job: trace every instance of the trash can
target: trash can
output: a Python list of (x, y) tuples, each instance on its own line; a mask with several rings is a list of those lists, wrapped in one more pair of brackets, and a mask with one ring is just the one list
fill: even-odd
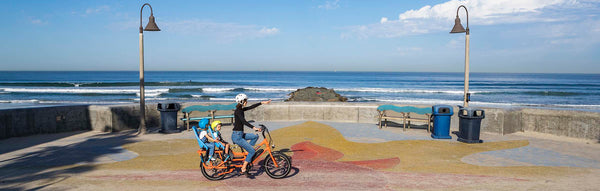
[(434, 105), (432, 108), (433, 124), (433, 128), (432, 132), (431, 137), (437, 139), (449, 139), (453, 138), (449, 135), (450, 131), (450, 127), (451, 117), (453, 114), (453, 110), (452, 106), (446, 105)]
[(466, 143), (482, 143), (483, 141), (479, 139), (480, 135), (480, 131), (481, 121), (485, 117), (485, 113), (483, 109), (480, 109), (467, 107), (465, 108), (460, 108), (458, 115), (459, 117), (459, 132), (457, 133), (458, 137), (458, 141)]
[(158, 103), (157, 108), (158, 111), (160, 111), (161, 117), (161, 128), (160, 132), (163, 133), (175, 133), (179, 132), (177, 129), (177, 113), (180, 109), (180, 105), (177, 103)]

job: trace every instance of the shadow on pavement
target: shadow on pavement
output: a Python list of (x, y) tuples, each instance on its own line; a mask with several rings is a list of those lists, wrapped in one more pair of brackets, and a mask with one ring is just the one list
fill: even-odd
[[(410, 124), (410, 128), (413, 129), (427, 129), (427, 124)], [(387, 124), (388, 127), (396, 127), (403, 128), (403, 123), (397, 123), (392, 121), (388, 121)], [(382, 128), (385, 128), (385, 125), (382, 125)], [(407, 130), (409, 127), (407, 123), (407, 125)], [(382, 123), (385, 124), (385, 122)]]
[(0, 189), (21, 190), (27, 190), (31, 189), (35, 190), (44, 188), (51, 185), (65, 180), (72, 176), (95, 169), (92, 164), (98, 162), (98, 158), (106, 155), (122, 153), (121, 145), (133, 142), (130, 138), (135, 137), (135, 131), (117, 134), (108, 134), (96, 135), (85, 138), (86, 140), (62, 146), (49, 146), (37, 151), (26, 153), (20, 156), (3, 160), (0, 164)]
[(58, 133), (50, 134), (45, 134), (33, 135), (25, 137), (13, 137), (6, 139), (0, 141), (0, 145), (2, 145), (0, 148), (0, 154), (12, 152), (18, 150), (23, 149), (53, 141), (61, 139), (75, 135), (87, 132), (89, 131), (75, 131), (73, 132)]
[[(265, 172), (264, 165), (265, 159), (263, 159), (256, 164), (255, 164), (249, 172), (253, 177), (255, 177), (263, 175), (268, 176)], [(224, 180), (239, 177), (245, 175), (242, 175), (239, 168), (236, 168), (233, 172), (227, 175), (222, 179)], [(292, 166), (290, 172), (286, 177), (285, 177), (281, 179), (286, 179), (295, 176), (299, 173), (299, 169), (293, 166), (293, 159), (292, 161)], [(282, 149), (278, 151), (274, 151), (274, 153), (279, 152), (283, 153), (296, 151), (298, 150), (292, 150), (285, 148), (287, 149)]]

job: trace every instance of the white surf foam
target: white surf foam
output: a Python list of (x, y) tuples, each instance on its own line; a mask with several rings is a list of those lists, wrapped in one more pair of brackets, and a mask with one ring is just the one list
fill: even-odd
[[(88, 93), (105, 94), (131, 94), (135, 93), (139, 94), (139, 89), (117, 89), (111, 88), (113, 89), (99, 88), (4, 88), (5, 93), (6, 92), (29, 93), (53, 93), (76, 94)], [(169, 89), (145, 89), (146, 94), (168, 93)]]
[(335, 89), (336, 91), (341, 92), (370, 92), (391, 93), (435, 93), (454, 94), (463, 94), (464, 92), (465, 91), (453, 90), (436, 90), (416, 89), (401, 89), (381, 88), (342, 88), (338, 89)]
[(202, 88), (202, 91), (205, 92), (225, 92), (234, 90), (236, 88)]
[(243, 89), (251, 91), (266, 92), (290, 92), (295, 91), (298, 89), (296, 88), (283, 88), (265, 87), (248, 87), (250, 88), (245, 88)]
[(0, 103), (40, 103), (40, 101), (38, 100), (33, 99), (31, 100), (0, 100)]
[[(247, 100), (254, 101), (265, 101), (269, 100), (269, 99), (273, 101), (278, 100), (284, 100), (281, 98), (250, 98)], [(235, 99), (233, 98), (209, 98), (209, 100), (216, 101), (235, 101)]]

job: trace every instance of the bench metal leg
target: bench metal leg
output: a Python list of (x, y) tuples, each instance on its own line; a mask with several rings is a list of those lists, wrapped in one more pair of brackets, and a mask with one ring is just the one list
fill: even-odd
[(190, 131), (189, 120), (189, 113), (185, 113), (186, 122), (185, 126), (186, 126), (187, 131)]
[(431, 118), (428, 114), (427, 118), (428, 116), (427, 132), (430, 133), (431, 131)]
[(403, 131), (407, 130), (406, 129), (406, 125), (407, 121), (406, 118), (406, 114), (402, 113), (403, 119)]
[(387, 119), (385, 119), (385, 128), (387, 128)]
[(382, 113), (379, 113), (378, 118), (378, 125), (380, 130), (382, 127), (382, 123), (381, 125), (382, 121)]

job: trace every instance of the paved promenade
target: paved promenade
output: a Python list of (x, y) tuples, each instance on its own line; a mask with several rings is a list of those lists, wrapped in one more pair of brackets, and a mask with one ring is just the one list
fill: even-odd
[[(75, 132), (32, 136), (0, 140), (0, 189), (25, 190), (35, 189), (46, 190), (252, 190), (304, 190), (308, 189), (329, 190), (549, 190), (597, 190), (600, 186), (600, 145), (597, 141), (566, 138), (536, 133), (517, 133), (503, 136), (495, 134), (481, 133), (482, 144), (468, 144), (457, 142), (454, 135), (452, 140), (433, 140), (425, 129), (416, 128), (404, 131), (397, 127), (378, 129), (375, 124), (342, 123), (311, 121), (294, 121), (290, 122), (258, 122), (254, 124), (264, 124), (271, 129), (277, 150), (284, 150), (293, 160), (293, 167), (289, 177), (282, 179), (270, 179), (257, 165), (251, 172), (256, 175), (255, 180), (233, 174), (220, 181), (209, 181), (203, 177), (198, 167), (199, 159), (196, 153), (198, 146), (191, 131), (172, 134), (152, 133), (136, 137), (133, 131), (113, 133), (85, 132)], [(231, 126), (223, 126), (224, 139), (230, 140)]]

